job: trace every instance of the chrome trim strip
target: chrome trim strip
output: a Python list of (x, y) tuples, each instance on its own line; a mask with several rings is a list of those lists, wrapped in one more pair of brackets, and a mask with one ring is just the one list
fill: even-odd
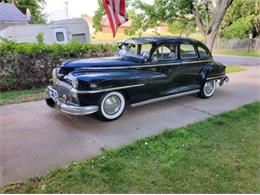
[(220, 79), (226, 76), (224, 75), (220, 76), (218, 76), (206, 78), (206, 80)]
[(186, 92), (175, 94), (167, 96), (157, 98), (153, 99), (147, 100), (140, 102), (132, 104), (131, 103), (131, 107), (136, 107), (151, 103), (152, 103), (165, 100), (176, 97), (185, 96), (183, 95), (188, 95), (199, 92), (201, 90), (197, 89), (195, 90), (194, 90)]
[(99, 70), (103, 69), (107, 70), (114, 69), (124, 69), (141, 68), (157, 67), (166, 66), (172, 66), (185, 64), (189, 64), (205, 62), (210, 62), (213, 60), (202, 60), (198, 61), (184, 62), (169, 63), (167, 64), (159, 64), (143, 65), (127, 66), (120, 66), (116, 67), (118, 66), (112, 67), (87, 67), (79, 68), (76, 70)]
[(75, 93), (82, 94), (91, 94), (104, 92), (116, 90), (130, 88), (143, 86), (146, 84), (135, 84), (137, 85), (132, 85), (117, 87), (110, 88), (97, 90), (93, 90), (83, 91), (72, 88), (71, 91)]

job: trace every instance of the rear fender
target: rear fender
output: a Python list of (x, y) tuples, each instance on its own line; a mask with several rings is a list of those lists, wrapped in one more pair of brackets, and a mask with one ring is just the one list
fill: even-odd
[(206, 79), (210, 77), (214, 78), (215, 77), (220, 77), (224, 75), (225, 75), (225, 66), (222, 64), (214, 61), (210, 63), (205, 65), (201, 70), (199, 80), (199, 84), (201, 84), (201, 85), (205, 83)]
[(213, 68), (213, 64), (209, 63), (210, 64), (206, 64), (205, 67), (204, 65), (200, 72), (200, 74), (198, 82), (200, 85), (203, 85), (205, 82), (208, 75), (212, 70)]

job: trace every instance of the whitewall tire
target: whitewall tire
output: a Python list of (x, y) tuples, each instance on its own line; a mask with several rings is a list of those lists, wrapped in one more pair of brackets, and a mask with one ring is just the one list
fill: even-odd
[(97, 113), (98, 118), (105, 121), (110, 121), (114, 120), (118, 118), (123, 114), (125, 107), (126, 104), (124, 95), (122, 93), (115, 91), (113, 92), (109, 92), (105, 94), (102, 95), (99, 100), (99, 109)]
[(214, 94), (216, 87), (216, 81), (214, 80), (209, 80), (208, 82), (207, 80), (201, 88), (199, 93), (197, 94), (202, 98), (209, 98)]

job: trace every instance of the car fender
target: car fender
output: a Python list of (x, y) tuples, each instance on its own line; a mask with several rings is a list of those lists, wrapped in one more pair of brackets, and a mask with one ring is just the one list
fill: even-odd
[(204, 84), (207, 79), (209, 78), (220, 77), (224, 75), (225, 75), (225, 66), (222, 64), (214, 61), (212, 62), (211, 62), (203, 66), (200, 73), (199, 80), (199, 84)]

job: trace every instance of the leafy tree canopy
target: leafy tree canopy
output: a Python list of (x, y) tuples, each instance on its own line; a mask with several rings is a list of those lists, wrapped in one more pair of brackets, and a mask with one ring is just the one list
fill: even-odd
[(221, 26), (220, 36), (228, 39), (237, 38), (243, 39), (244, 38), (248, 38), (250, 33), (251, 33), (253, 37), (256, 37), (260, 35), (260, 0), (235, 0), (228, 10), (224, 18), (223, 22)]

